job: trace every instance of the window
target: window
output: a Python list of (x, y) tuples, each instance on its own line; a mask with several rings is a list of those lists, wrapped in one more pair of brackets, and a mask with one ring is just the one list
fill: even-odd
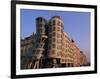
[(40, 50), (37, 50), (36, 54), (39, 54), (40, 52)]
[(55, 20), (52, 21), (53, 23), (54, 26), (56, 23), (56, 21)]
[(61, 60), (64, 62), (64, 59)]
[(66, 46), (67, 48), (67, 43)]
[(49, 45), (48, 48), (51, 49), (51, 45)]
[(49, 27), (49, 32), (52, 32), (52, 27)]
[(42, 29), (39, 29), (39, 33), (42, 33)]
[(70, 63), (68, 63), (68, 67), (70, 67)]
[(57, 31), (60, 31), (60, 27), (59, 28), (58, 26)]
[(63, 30), (63, 23), (61, 23), (62, 28)]
[(50, 27), (51, 25), (51, 21), (50, 20), (48, 24), (49, 24)]
[(60, 56), (61, 56), (61, 52), (57, 52), (57, 55)]
[(31, 51), (34, 53), (35, 53), (35, 50)]
[(52, 50), (52, 54), (56, 54), (56, 51), (54, 50)]
[(67, 48), (66, 51), (67, 53)]
[(51, 38), (50, 40), (49, 38), (49, 44), (53, 43), (52, 42)]
[(61, 33), (63, 34), (63, 29), (61, 29)]
[(54, 25), (53, 30), (54, 31), (56, 31), (56, 27)]
[(57, 39), (53, 38), (53, 42), (56, 42), (56, 40)]
[(38, 46), (38, 44), (36, 44), (35, 47), (36, 49)]
[(57, 43), (61, 43), (61, 40), (57, 40)]
[(56, 34), (57, 33), (53, 32), (53, 36), (56, 36)]
[(61, 24), (59, 20), (57, 23), (58, 26), (61, 26)]
[(52, 34), (49, 34), (49, 38), (52, 38)]
[(56, 49), (61, 49), (61, 45), (60, 45), (56, 47), (58, 48)]
[(61, 38), (61, 34), (57, 34), (57, 38)]
[(52, 44), (52, 47), (55, 48), (57, 46), (54, 44)]
[(24, 53), (22, 48), (21, 50), (21, 54), (23, 54)]

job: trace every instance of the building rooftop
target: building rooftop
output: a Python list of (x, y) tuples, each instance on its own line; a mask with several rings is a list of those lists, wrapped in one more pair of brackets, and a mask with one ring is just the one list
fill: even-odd
[(60, 16), (54, 16), (51, 18), (56, 18), (61, 19)]

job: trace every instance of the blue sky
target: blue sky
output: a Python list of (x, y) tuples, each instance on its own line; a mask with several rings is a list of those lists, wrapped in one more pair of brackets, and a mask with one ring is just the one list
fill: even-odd
[(90, 61), (90, 13), (88, 12), (82, 12), (66, 11), (57, 11), (41, 10), (25, 9), (21, 9), (20, 13), (21, 15), (21, 38), (24, 38), (30, 35), (34, 32), (36, 32), (36, 28), (35, 19), (40, 16), (43, 17), (48, 20), (52, 17), (55, 16), (60, 16), (64, 23), (64, 31), (67, 32), (70, 38), (74, 39), (78, 47), (87, 55), (88, 61)]

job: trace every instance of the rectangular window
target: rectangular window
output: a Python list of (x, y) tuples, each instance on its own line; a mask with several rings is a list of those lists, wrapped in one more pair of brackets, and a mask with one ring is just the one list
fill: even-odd
[(51, 49), (51, 45), (49, 45), (48, 48)]
[(52, 34), (49, 34), (49, 38), (52, 38)]
[(42, 33), (42, 29), (39, 29), (39, 32)]
[(60, 27), (59, 28), (58, 26), (57, 31), (60, 31)]
[(51, 38), (50, 40), (49, 38), (49, 44), (53, 43), (52, 42)]
[(55, 20), (52, 21), (54, 26), (55, 24), (56, 26), (56, 21)]
[(57, 40), (57, 43), (61, 43), (61, 40)]
[(40, 50), (37, 50), (36, 54), (39, 54), (40, 52)]
[(56, 27), (54, 25), (53, 30), (54, 31), (56, 31)]
[(61, 56), (61, 52), (57, 52), (57, 55), (60, 56)]
[(57, 39), (53, 38), (53, 42), (56, 42), (56, 40)]
[(61, 38), (61, 34), (58, 33), (57, 36), (57, 38)]
[(52, 50), (52, 54), (56, 54), (56, 51), (54, 50)]
[(56, 36), (56, 32), (53, 32), (53, 36)]
[(61, 26), (61, 24), (59, 20), (57, 23), (58, 26)]
[(52, 27), (49, 27), (49, 32), (52, 32)]
[(52, 44), (52, 47), (55, 48), (57, 46), (54, 44)]
[(56, 49), (61, 49), (61, 45), (60, 45), (56, 47), (58, 48)]

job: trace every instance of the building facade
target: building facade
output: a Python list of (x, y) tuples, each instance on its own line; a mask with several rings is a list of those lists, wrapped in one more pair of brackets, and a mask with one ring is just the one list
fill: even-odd
[(28, 37), (24, 38), (26, 39), (21, 39), (21, 67), (22, 69), (26, 69), (26, 65), (30, 62), (28, 61), (31, 61), (32, 53), (33, 53), (33, 49), (35, 45), (35, 38), (34, 33)]
[(83, 66), (87, 66), (88, 65), (88, 61), (86, 59), (86, 55), (82, 52), (84, 51), (80, 51), (80, 55), (81, 53), (80, 58), (80, 63), (81, 61), (80, 65)]
[[(43, 51), (42, 64), (43, 66), (41, 67), (45, 68), (62, 67), (76, 67), (85, 66), (83, 65), (87, 64), (87, 59), (84, 53), (82, 52), (81, 51), (77, 46), (74, 41), (75, 40), (70, 39), (67, 33), (65, 32), (64, 31), (64, 23), (60, 17), (61, 16), (54, 16), (48, 21), (42, 17), (38, 17), (36, 20), (36, 34), (29, 37), (31, 38), (30, 41), (27, 39), (21, 40), (21, 53), (22, 61), (24, 57), (22, 56), (26, 55), (24, 56), (26, 57), (30, 55), (26, 54), (22, 55), (24, 54), (22, 53), (29, 53), (31, 52), (31, 57), (37, 54), (34, 53), (34, 48), (37, 49), (38, 49), (37, 44), (38, 44), (37, 41), (39, 41), (41, 36), (41, 35), (45, 35), (49, 38), (46, 39), (44, 47), (40, 49), (42, 50), (39, 51), (45, 50)], [(25, 41), (28, 41), (29, 42), (27, 45)], [(22, 66), (23, 62), (21, 63), (22, 67), (22, 68), (26, 65)], [(29, 52), (26, 52), (26, 48), (29, 51)], [(31, 46), (31, 51), (30, 51), (29, 50)], [(29, 58), (25, 58), (27, 59)]]

